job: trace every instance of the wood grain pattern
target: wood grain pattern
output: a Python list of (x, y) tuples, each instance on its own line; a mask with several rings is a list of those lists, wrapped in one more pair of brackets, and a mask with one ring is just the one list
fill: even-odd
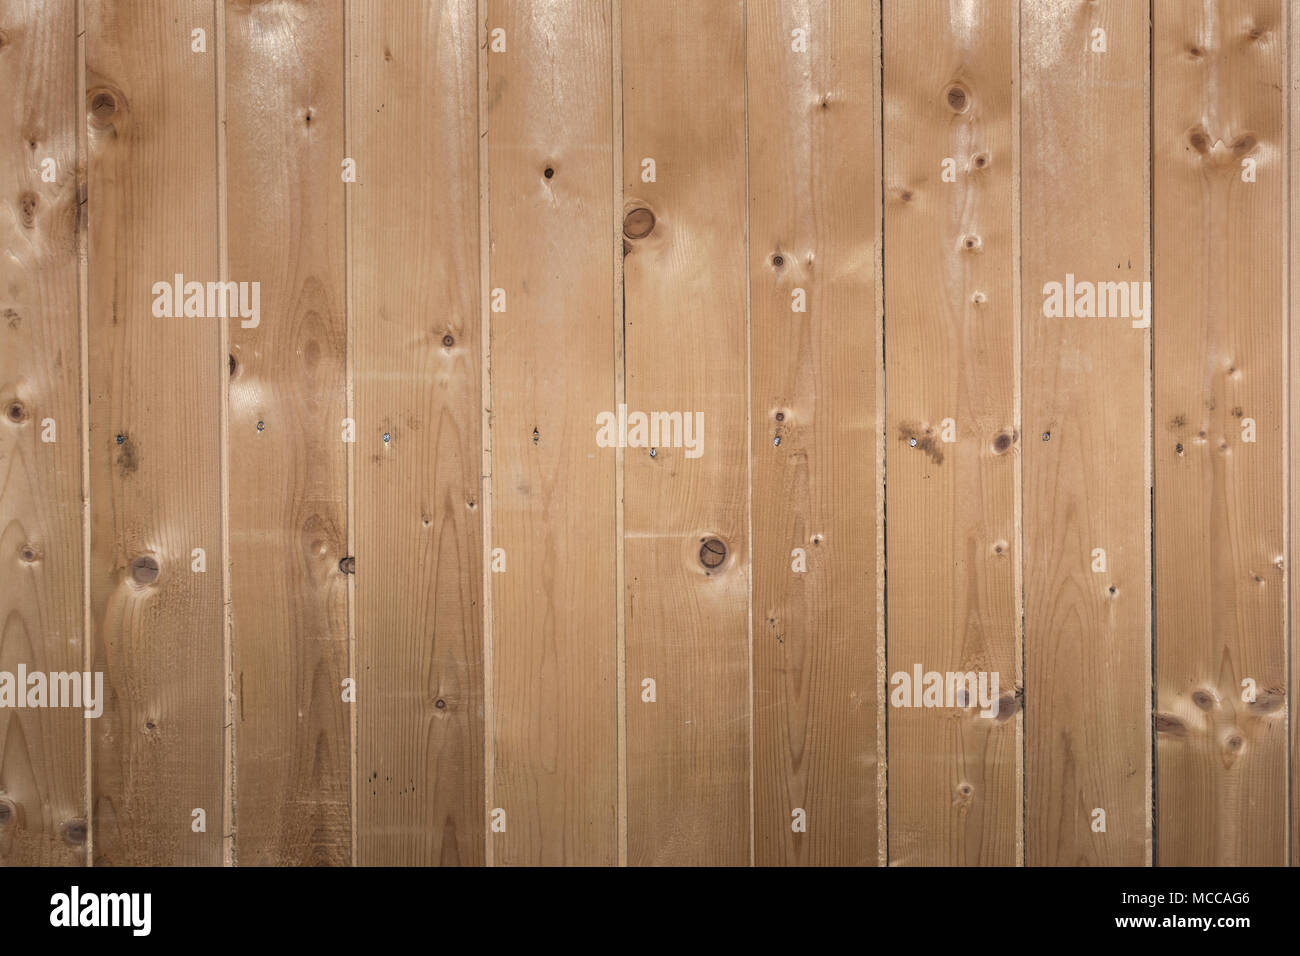
[[(873, 4), (820, 0), (801, 10), (775, 0), (747, 4), (747, 30), (753, 477), (755, 864), (874, 865), (878, 862), (877, 737), (877, 589), (880, 570), (875, 487), (882, 477), (875, 460), (881, 346), (875, 270), (880, 226), (879, 178), (875, 168), (880, 131), (862, 118), (874, 112), (878, 84), (858, 59), (878, 42), (879, 15)], [(807, 51), (793, 50), (792, 32), (807, 30)], [(805, 812), (806, 830), (794, 831), (794, 810)]]
[(492, 807), (505, 811), (506, 830), (489, 834), (497, 864), (610, 864), (617, 861), (617, 638), (614, 599), (615, 455), (596, 444), (596, 416), (614, 404), (612, 293), (614, 262), (609, 236), (612, 208), (611, 9), (607, 2), (535, 6), (495, 1), (487, 4), (487, 27), (504, 31), (505, 51), (487, 54), (490, 287), (503, 292), (505, 307), (491, 316), (492, 548), (504, 550), (505, 571), (492, 574), (493, 646)]
[[(1300, 577), (1294, 573), (1297, 551), (1297, 519), (1294, 496), (1300, 469), (1300, 392), (1291, 378), (1300, 368), (1300, 332), (1295, 319), (1300, 313), (1300, 204), (1294, 200), (1293, 191), (1300, 182), (1300, 18), (1290, 4), (1283, 9), (1288, 40), (1285, 58), (1288, 95), (1286, 188), (1284, 194), (1288, 219), (1288, 257), (1286, 277), (1287, 301), (1287, 319), (1284, 330), (1287, 343), (1284, 382), (1288, 422), (1286, 438), (1288, 445), (1284, 464), (1288, 477), (1284, 488), (1288, 551), (1284, 567), (1284, 577), (1288, 590), (1288, 620), (1287, 637), (1290, 668), (1290, 693), (1300, 686), (1300, 659), (1296, 637), (1300, 624)], [(1289, 693), (1284, 715), (1290, 732), (1289, 768), (1290, 816), (1289, 864), (1293, 866), (1300, 864), (1300, 730), (1291, 713)]]
[[(1020, 674), (1015, 483), (1021, 445), (1015, 421), (1017, 325), (1014, 291), (1013, 203), (1017, 157), (1012, 152), (1014, 8), (1004, 4), (973, 5), (967, 17), (950, 16), (947, 0), (885, 4), (885, 49), (904, 50), (914, 36), (926, 34), (929, 56), (887, 56), (884, 66), (887, 397), (886, 401), (888, 624), (891, 703), (898, 694), (909, 706), (890, 705), (890, 863), (902, 865), (1013, 865), (1021, 849), (1021, 782), (1018, 738)], [(910, 684), (893, 683), (894, 673), (911, 682), (918, 664), (922, 673), (976, 675), (976, 691), (965, 706), (915, 707)], [(978, 690), (981, 673), (992, 704), (982, 708)]]
[[(0, 864), (466, 865), (1256, 865), (1300, 860), (1300, 736), (1286, 702), (1300, 680), (1293, 488), (1300, 465), (1298, 210), (1300, 26), (1285, 0), (583, 0), (372, 3), (365, 0), (0, 0), (0, 618), (0, 682), (16, 670), (104, 672), (105, 713), (0, 706)], [(971, 707), (889, 707), (890, 674), (996, 672), (997, 717)], [(260, 318), (155, 315), (157, 283), (258, 282)]]
[[(627, 450), (624, 509), (626, 574), (628, 857), (630, 864), (743, 864), (752, 859), (749, 516), (746, 273), (745, 27), (743, 3), (633, 2), (623, 4), (624, 214), (647, 207), (654, 217), (653, 230), (630, 240), (624, 264), (627, 411), (702, 413), (701, 456), (688, 459), (685, 446)], [(656, 702), (643, 703), (641, 683), (648, 678), (656, 681)], [(644, 182), (641, 174), (645, 157), (656, 163), (656, 182)], [(633, 237), (644, 231), (643, 213), (624, 226)]]
[(346, 579), (338, 567), (346, 552), (346, 448), (339, 433), (346, 410), (345, 377), (344, 192), (339, 163), (344, 154), (343, 7), (341, 0), (311, 5), (226, 3), (227, 243), (230, 280), (259, 282), (261, 314), (257, 327), (230, 323), (229, 509), (235, 708), (235, 773), (239, 863), (276, 865), (347, 864), (351, 859), (349, 714), (339, 688), (348, 671)]
[(357, 862), (364, 865), (480, 864), (484, 861), (481, 540), (479, 500), (480, 386), (476, 6), (471, 0), (433, 6), (349, 4), (350, 147), (359, 172), (351, 196), (352, 329), (356, 423), (356, 492)]
[[(75, 6), (71, 3), (5, 1), (0, 4), (0, 83), (6, 91), (0, 111), (0, 179), (5, 200), (0, 215), (0, 276), (0, 672), (83, 672), (85, 644), (83, 605), (82, 356), (79, 304), (79, 243), (84, 223), (80, 216), (77, 125), (80, 121)], [(86, 857), (84, 719), (82, 708), (12, 710), (0, 709), (0, 865), (80, 865)]]
[[(1171, 865), (1278, 865), (1286, 862), (1287, 777), (1284, 494), (1283, 272), (1285, 259), (1284, 170), (1284, 26), (1280, 2), (1265, 0), (1188, 5), (1158, 0), (1154, 8), (1154, 245), (1159, 319), (1155, 336), (1156, 701), (1159, 863)], [(1255, 182), (1244, 181), (1247, 160), (1255, 160)], [(1257, 686), (1253, 695), (1242, 688), (1247, 679)]]
[[(222, 592), (220, 423), (227, 358), (220, 348), (222, 318), (155, 318), (153, 285), (182, 275), (187, 283), (219, 279), (214, 18), (212, 2), (87, 4), (88, 205), (91, 554), (90, 580), (95, 670), (105, 672), (105, 714), (93, 724), (93, 818), (95, 864), (218, 864), (222, 851), (224, 646)], [(206, 549), (207, 572), (191, 571), (194, 548)], [(205, 30), (207, 53), (191, 52), (193, 29)], [(194, 809), (206, 811), (206, 829), (195, 833)]]
[[(1150, 394), (1148, 331), (1133, 328), (1129, 318), (1046, 317), (1044, 285), (1067, 282), (1067, 274), (1088, 282), (1148, 281), (1148, 31), (1146, 7), (1119, 1), (1035, 0), (1021, 4), (1021, 50), (1023, 550), (1025, 600), (1026, 858), (1030, 865), (1139, 865), (1150, 862), (1150, 527), (1147, 459)], [(1093, 830), (1096, 809), (1106, 812), (1105, 832)], [(1098, 30), (1104, 31), (1107, 52), (1093, 52)], [(1105, 551), (1105, 572), (1097, 571), (1096, 548)]]

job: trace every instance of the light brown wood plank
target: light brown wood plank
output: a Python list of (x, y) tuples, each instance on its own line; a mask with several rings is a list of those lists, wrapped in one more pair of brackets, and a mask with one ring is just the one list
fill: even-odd
[[(877, 741), (878, 677), (877, 589), (882, 568), (877, 551), (877, 420), (881, 349), (875, 268), (881, 220), (877, 167), (878, 127), (863, 118), (873, 115), (879, 84), (862, 58), (878, 42), (878, 6), (849, 0), (817, 0), (804, 8), (773, 0), (761, 0), (746, 5), (748, 96), (754, 568), (754, 745), (756, 865), (876, 865), (878, 861)], [(795, 30), (805, 30), (806, 48), (795, 52)]]
[[(625, 231), (630, 237), (625, 263), (626, 385), (628, 413), (681, 413), (683, 428), (659, 448), (627, 447), (624, 510), (626, 576), (628, 860), (637, 864), (745, 864), (752, 860), (750, 600), (746, 273), (745, 29), (742, 3), (632, 2), (623, 4), (624, 179)], [(692, 434), (700, 456), (688, 458), (683, 425), (699, 413), (704, 425)], [(644, 182), (641, 173), (646, 157), (655, 160), (656, 182)], [(644, 680), (655, 680), (656, 702), (643, 702)]]
[(348, 673), (347, 581), (338, 564), (346, 555), (346, 449), (339, 430), (346, 413), (345, 372), (344, 189), (339, 166), (344, 153), (343, 0), (309, 5), (226, 1), (226, 116), (228, 279), (260, 282), (261, 320), (230, 323), (229, 508), (235, 710), (236, 856), (240, 865), (341, 865), (351, 861), (350, 787), (351, 735), (340, 683)]
[(609, 233), (612, 220), (611, 7), (606, 2), (535, 5), (490, 0), (486, 28), (504, 31), (505, 50), (487, 52), (490, 287), (504, 297), (504, 310), (491, 313), (492, 549), (504, 552), (504, 571), (492, 574), (492, 767), (490, 809), (504, 811), (505, 830), (488, 833), (495, 864), (610, 864), (617, 862), (617, 639), (615, 605), (615, 454), (596, 444), (596, 415), (612, 408), (615, 396), (612, 297), (614, 262)]
[[(1300, 624), (1300, 578), (1294, 572), (1297, 550), (1297, 523), (1294, 494), (1300, 469), (1300, 389), (1296, 388), (1293, 377), (1300, 368), (1300, 331), (1297, 327), (1300, 315), (1300, 219), (1300, 203), (1295, 201), (1293, 191), (1300, 182), (1300, 16), (1289, 6), (1284, 13), (1288, 39), (1286, 58), (1288, 91), (1287, 187), (1284, 193), (1288, 220), (1286, 288), (1288, 292), (1286, 331), (1288, 346), (1284, 382), (1287, 394), (1288, 426), (1287, 435), (1288, 453), (1284, 461), (1287, 469), (1286, 498), (1288, 549), (1285, 578), (1289, 591), (1287, 639), (1290, 665), (1290, 689), (1300, 686), (1300, 644), (1296, 637)], [(1287, 706), (1286, 718), (1290, 733), (1290, 775), (1289, 864), (1300, 864), (1300, 731)]]
[[(886, 405), (889, 726), (890, 863), (900, 865), (1015, 865), (1022, 828), (1019, 722), (1020, 660), (1015, 482), (1021, 447), (1015, 419), (1017, 324), (1014, 290), (1013, 198), (1017, 159), (1012, 150), (1014, 8), (1007, 4), (972, 4), (963, 17), (944, 0), (884, 3)], [(926, 706), (914, 677), (919, 673), (957, 674), (967, 702), (954, 693), (938, 707)]]
[(483, 694), (481, 596), (479, 255), (476, 7), (472, 0), (435, 5), (378, 5), (349, 1), (350, 146), (359, 178), (349, 189), (354, 403), (357, 432), (355, 476), (357, 747), (357, 862), (366, 865), (481, 864), (484, 860), (483, 781)]
[[(1285, 226), (1285, 166), (1275, 158), (1285, 152), (1284, 24), (1279, 0), (1221, 0), (1195, 5), (1159, 0), (1154, 4), (1154, 142), (1155, 364), (1156, 685), (1158, 860), (1163, 865), (1278, 865), (1286, 863), (1287, 765), (1283, 473), (1285, 412), (1283, 370)], [(1243, 162), (1254, 159), (1254, 182), (1244, 182)]]
[[(1140, 865), (1150, 862), (1150, 531), (1147, 447), (1150, 401), (1149, 334), (1126, 317), (1045, 316), (1047, 283), (1148, 281), (1148, 26), (1146, 5), (1118, 0), (1029, 0), (1021, 4), (1022, 442), (1026, 764), (1026, 861), (1031, 865)], [(1094, 52), (1095, 29), (1105, 31), (1106, 52)], [(1094, 810), (1105, 811), (1105, 832), (1094, 831)], [(1105, 551), (1105, 571), (1094, 571), (1096, 549)]]
[[(222, 595), (220, 424), (227, 356), (220, 348), (223, 318), (154, 316), (155, 283), (215, 281), (219, 279), (214, 4), (190, 0), (184, 3), (87, 4), (88, 203), (91, 556), (91, 598), (95, 669), (105, 671), (106, 712), (93, 726), (93, 803), (96, 864), (219, 864), (222, 852), (224, 642)], [(191, 571), (195, 547), (206, 550), (206, 572)], [(206, 53), (191, 52), (194, 29), (205, 30)], [(195, 809), (206, 811), (206, 830), (195, 833)]]
[[(82, 351), (79, 306), (79, 242), (85, 221), (80, 218), (77, 125), (80, 121), (75, 3), (0, 2), (0, 84), (6, 92), (0, 110), (0, 178), (6, 195), (0, 222), (0, 484), (0, 671), (16, 682), (20, 666), (30, 673), (84, 672), (85, 631), (83, 609)], [(81, 865), (86, 857), (84, 708), (14, 709), (16, 698), (0, 709), (0, 865)], [(24, 682), (15, 688), (26, 699), (28, 688)]]

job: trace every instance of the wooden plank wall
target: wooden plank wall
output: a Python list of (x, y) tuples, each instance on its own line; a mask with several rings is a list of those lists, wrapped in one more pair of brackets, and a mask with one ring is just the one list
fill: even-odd
[[(278, 865), (1258, 865), (1297, 860), (1300, 748), (1287, 703), (1300, 675), (1291, 483), (1300, 466), (1297, 214), (1300, 26), (1285, 0), (446, 0), (442, 3), (0, 0), (0, 316), (0, 863)], [(12, 704), (18, 670), (104, 674), (103, 714)], [(258, 314), (215, 315), (185, 282), (258, 283)], [(924, 673), (955, 676), (957, 698), (928, 700)], [(996, 673), (983, 707), (962, 681)]]

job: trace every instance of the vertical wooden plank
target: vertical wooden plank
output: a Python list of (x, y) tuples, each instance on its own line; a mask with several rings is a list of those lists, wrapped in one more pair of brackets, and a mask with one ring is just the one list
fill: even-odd
[[(1300, 311), (1300, 203), (1295, 201), (1292, 191), (1300, 181), (1300, 18), (1289, 4), (1285, 11), (1288, 44), (1285, 59), (1287, 70), (1287, 186), (1284, 192), (1288, 219), (1288, 266), (1284, 280), (1287, 291), (1287, 320), (1284, 326), (1287, 342), (1287, 362), (1283, 384), (1287, 391), (1288, 441), (1286, 496), (1288, 554), (1283, 576), (1289, 589), (1288, 617), (1289, 701), (1300, 683), (1300, 645), (1296, 637), (1300, 619), (1300, 578), (1294, 572), (1297, 550), (1296, 512), (1294, 497), (1300, 466), (1300, 392), (1290, 377), (1300, 368), (1300, 330), (1296, 328)], [(1289, 863), (1293, 866), (1300, 864), (1300, 730), (1288, 705), (1285, 710), (1290, 739), (1290, 772)]]
[[(79, 305), (79, 238), (84, 222), (80, 215), (77, 129), (79, 110), (76, 4), (6, 0), (0, 4), (0, 83), (7, 92), (0, 107), (0, 180), (6, 197), (0, 228), (0, 466), (0, 670), (15, 679), (21, 666), (29, 673), (82, 672), (85, 647), (83, 609), (82, 353)], [(0, 865), (76, 865), (86, 860), (84, 708), (16, 709), (12, 700), (0, 711)]]
[(339, 177), (344, 145), (342, 0), (308, 6), (284, 3), (252, 4), (226, 0), (227, 220), (229, 279), (260, 282), (260, 322), (234, 321), (230, 334), (229, 509), (236, 730), (235, 800), (238, 810), (238, 860), (241, 864), (336, 865), (350, 862), (350, 730), (340, 683), (348, 673), (346, 580), (338, 565), (346, 555), (346, 453), (340, 430), (345, 411), (344, 185)]
[(349, 187), (353, 369), (356, 427), (356, 504), (357, 862), (368, 865), (482, 864), (484, 857), (483, 804), (483, 699), (479, 482), (481, 434), (478, 257), (477, 13), (473, 0), (432, 5), (377, 5), (349, 1), (350, 148), (356, 161), (357, 182)]
[(876, 865), (878, 860), (877, 751), (877, 589), (880, 572), (873, 491), (880, 481), (876, 453), (880, 344), (875, 265), (880, 223), (877, 126), (862, 119), (874, 113), (879, 80), (860, 58), (877, 43), (879, 12), (875, 4), (822, 0), (798, 7), (775, 0), (747, 4), (750, 253), (749, 257), (752, 351), (753, 537), (755, 862), (760, 865)]
[(1139, 865), (1150, 862), (1150, 532), (1147, 440), (1150, 410), (1149, 331), (1133, 327), (1130, 316), (1050, 315), (1047, 287), (1071, 283), (1137, 283), (1143, 306), (1150, 306), (1141, 283), (1148, 280), (1148, 123), (1149, 26), (1146, 5), (1122, 0), (1034, 0), (1021, 4), (1022, 361), (1024, 586), (1025, 590), (1026, 858), (1029, 865)]
[[(1013, 196), (1017, 158), (1012, 151), (1014, 9), (1006, 4), (951, 5), (947, 0), (886, 1), (884, 18), (886, 407), (888, 611), (890, 862), (901, 865), (1015, 865), (1022, 828), (1019, 723), (1020, 664), (1015, 483), (1021, 443), (1014, 418), (1018, 316), (1014, 296)], [(960, 675), (937, 708), (925, 703), (916, 674)], [(927, 55), (915, 55), (922, 36)]]
[[(747, 413), (745, 34), (743, 3), (630, 2), (623, 5), (625, 272), (627, 443), (624, 494), (628, 703), (628, 856), (631, 864), (744, 864), (752, 859), (749, 491)], [(681, 427), (665, 442), (665, 427), (651, 449), (648, 429), (637, 431), (635, 414), (680, 413)], [(644, 701), (646, 679), (655, 681), (655, 702)], [(654, 181), (642, 175), (646, 158), (655, 161)], [(694, 427), (688, 448), (685, 423)]]
[(1155, 297), (1160, 313), (1155, 335), (1156, 704), (1159, 862), (1170, 865), (1278, 865), (1286, 862), (1287, 770), (1283, 464), (1284, 449), (1283, 316), (1285, 241), (1284, 90), (1283, 53), (1286, 40), (1280, 0), (1215, 0), (1197, 5), (1158, 0), (1153, 8)]
[(533, 5), (492, 0), (487, 5), (489, 202), (491, 260), (492, 549), (503, 564), (492, 579), (493, 808), (504, 811), (505, 830), (489, 833), (497, 864), (610, 864), (617, 861), (617, 639), (614, 600), (615, 452), (597, 445), (595, 422), (614, 401), (612, 298), (614, 267), (609, 231), (612, 218), (611, 11), (608, 2)]
[[(217, 864), (222, 850), (224, 634), (222, 596), (220, 421), (227, 357), (220, 348), (223, 318), (154, 316), (158, 283), (215, 281), (219, 279), (214, 18), (211, 0), (182, 3), (87, 4), (87, 107), (89, 128), (88, 198), (91, 555), (91, 604), (95, 641), (94, 669), (105, 671), (106, 712), (93, 726), (93, 821), (97, 864)], [(208, 571), (192, 571), (194, 548), (204, 548)], [(194, 52), (192, 30), (204, 30), (206, 52)], [(207, 828), (195, 833), (193, 812), (204, 810)]]

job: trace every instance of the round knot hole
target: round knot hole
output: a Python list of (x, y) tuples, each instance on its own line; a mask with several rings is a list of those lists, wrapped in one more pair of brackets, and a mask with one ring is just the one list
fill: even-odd
[(92, 124), (101, 129), (110, 126), (119, 109), (117, 98), (114, 92), (108, 89), (102, 88), (90, 92), (89, 106)]
[(716, 537), (711, 537), (702, 541), (699, 551), (699, 560), (702, 566), (709, 570), (718, 569), (725, 561), (729, 552), (725, 542)]
[(151, 555), (141, 555), (132, 560), (130, 567), (132, 580), (138, 585), (142, 587), (150, 586), (156, 582), (160, 573), (160, 566), (156, 558)]
[(637, 207), (628, 212), (625, 217), (623, 229), (625, 236), (630, 239), (642, 239), (649, 235), (655, 227), (656, 219), (652, 211), (645, 207)]

